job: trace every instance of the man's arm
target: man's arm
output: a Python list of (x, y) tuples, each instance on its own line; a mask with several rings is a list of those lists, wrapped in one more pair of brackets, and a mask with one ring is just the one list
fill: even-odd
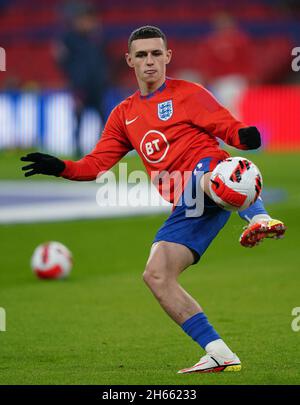
[(102, 173), (108, 170), (113, 166), (129, 151), (133, 148), (125, 133), (120, 115), (120, 111), (117, 106), (111, 114), (106, 124), (101, 137), (93, 151), (78, 161), (67, 160), (63, 161), (55, 157), (39, 153), (33, 153), (21, 158), (21, 161), (34, 162), (22, 168), (25, 172), (26, 177), (36, 174), (42, 174), (60, 176), (71, 180), (84, 181), (96, 179), (99, 173)]
[(220, 138), (226, 143), (239, 149), (258, 149), (261, 145), (261, 141), (260, 134), (256, 127), (252, 126), (248, 126), (238, 120), (223, 106), (214, 98), (212, 94), (201, 86), (195, 86), (197, 90), (187, 98), (187, 104), (185, 107), (188, 115), (194, 124), (205, 129), (206, 132)]

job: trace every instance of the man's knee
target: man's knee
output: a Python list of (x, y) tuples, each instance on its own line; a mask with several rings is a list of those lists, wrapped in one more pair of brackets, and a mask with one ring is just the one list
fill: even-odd
[(161, 241), (153, 245), (143, 276), (145, 283), (152, 289), (156, 289), (163, 288), (172, 284), (172, 282), (176, 281), (180, 273), (194, 261), (193, 254), (189, 249), (182, 245), (169, 242)]
[(176, 280), (176, 274), (170, 255), (166, 246), (162, 242), (159, 246), (155, 247), (150, 256), (143, 274), (143, 279), (145, 282), (151, 289), (156, 288), (163, 288), (172, 280)]
[(155, 261), (150, 260), (147, 264), (145, 268), (145, 270), (143, 274), (143, 279), (146, 284), (151, 288), (157, 288), (162, 287), (167, 284), (170, 278), (165, 264), (160, 264)]

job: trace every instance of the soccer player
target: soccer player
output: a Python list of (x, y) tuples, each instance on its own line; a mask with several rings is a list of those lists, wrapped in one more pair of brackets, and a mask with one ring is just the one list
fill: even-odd
[[(228, 153), (220, 148), (216, 136), (238, 149), (257, 149), (260, 145), (260, 134), (255, 127), (250, 127), (234, 118), (227, 109), (220, 105), (212, 95), (200, 85), (186, 81), (166, 78), (166, 66), (171, 61), (172, 52), (167, 46), (166, 37), (158, 27), (146, 26), (134, 30), (129, 38), (126, 60), (129, 66), (134, 69), (139, 90), (118, 105), (111, 113), (99, 141), (93, 151), (78, 161), (63, 161), (55, 157), (40, 153), (32, 153), (20, 159), (31, 163), (23, 168), (26, 177), (37, 174), (60, 176), (72, 180), (84, 181), (96, 179), (97, 175), (108, 170), (114, 165), (130, 150), (136, 149), (150, 176), (152, 172), (178, 173), (191, 172), (190, 181), (194, 181), (198, 172), (204, 173), (201, 179), (205, 203), (203, 215), (197, 216), (188, 216), (185, 200), (179, 197), (176, 185), (172, 188), (169, 199), (174, 205), (173, 211), (156, 235), (143, 276), (145, 282), (168, 315), (193, 339), (207, 352), (195, 366), (178, 371), (179, 373), (237, 371), (241, 369), (241, 363), (237, 355), (229, 348), (209, 322), (199, 303), (180, 286), (177, 279), (185, 269), (199, 260), (212, 241), (229, 219), (230, 213), (215, 204), (209, 197), (209, 184), (210, 174), (218, 162), (228, 157)], [(240, 241), (243, 246), (254, 246), (267, 237), (283, 237), (285, 226), (281, 221), (271, 219), (264, 207), (262, 200), (258, 199), (251, 207), (239, 213), (242, 218), (248, 221), (249, 225), (242, 235)]]

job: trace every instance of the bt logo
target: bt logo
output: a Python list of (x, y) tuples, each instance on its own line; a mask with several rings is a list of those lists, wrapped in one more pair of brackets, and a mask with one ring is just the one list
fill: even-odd
[(162, 161), (166, 155), (169, 149), (169, 144), (166, 137), (163, 133), (156, 130), (151, 130), (146, 133), (142, 139), (140, 144), (140, 148), (141, 152), (146, 160), (150, 163), (158, 163)]
[(146, 142), (145, 144), (146, 152), (148, 156), (152, 155), (155, 151), (159, 152), (160, 151), (159, 144), (159, 139), (155, 139), (150, 142)]

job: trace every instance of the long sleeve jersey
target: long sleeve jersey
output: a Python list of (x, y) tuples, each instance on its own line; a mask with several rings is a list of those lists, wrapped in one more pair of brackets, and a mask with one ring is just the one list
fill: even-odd
[[(108, 119), (100, 139), (93, 150), (79, 161), (65, 161), (66, 166), (61, 176), (68, 179), (82, 181), (93, 180), (116, 164), (130, 150), (135, 149), (141, 158), (150, 177), (153, 178), (152, 173), (180, 173), (184, 178), (184, 172), (192, 172), (201, 158), (210, 157), (222, 160), (228, 157), (228, 153), (220, 148), (217, 138), (221, 139), (227, 144), (240, 149), (246, 149), (246, 145), (241, 145), (238, 133), (239, 129), (248, 126), (238, 120), (212, 96), (210, 92), (200, 85), (183, 80), (167, 79), (165, 83), (156, 91), (146, 96), (142, 96), (139, 91), (130, 96), (113, 109)], [(174, 186), (167, 200), (174, 203), (176, 185)], [(160, 185), (158, 189), (162, 193)]]

